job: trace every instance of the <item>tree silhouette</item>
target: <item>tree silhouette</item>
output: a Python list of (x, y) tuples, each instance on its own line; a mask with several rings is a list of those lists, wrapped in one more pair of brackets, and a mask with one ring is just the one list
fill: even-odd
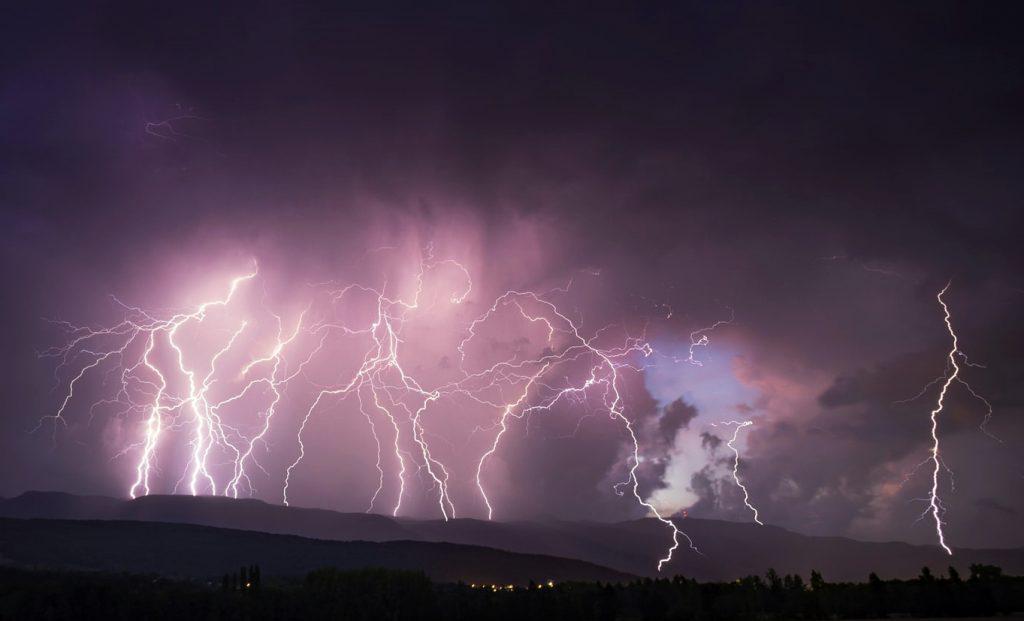
[(946, 576), (937, 576), (925, 568), (912, 580), (883, 580), (873, 572), (865, 583), (828, 583), (818, 571), (812, 571), (807, 585), (801, 575), (780, 576), (774, 571), (725, 583), (700, 583), (684, 577), (641, 579), (626, 584), (562, 583), (549, 587), (537, 580), (533, 588), (483, 589), (464, 584), (436, 584), (419, 572), (367, 569), (351, 571), (324, 569), (310, 573), (303, 579), (281, 579), (263, 585), (260, 565), (252, 564), (221, 576), (219, 582), (179, 581), (148, 575), (31, 570), (0, 566), (0, 619), (122, 618), (127, 619), (192, 619), (260, 621), (264, 619), (349, 619), (353, 620), (442, 618), (454, 621), (566, 620), (593, 619), (604, 621), (627, 619), (697, 621), (787, 619), (852, 619), (881, 618), (893, 613), (914, 616), (980, 617), (1024, 610), (1024, 578), (1007, 576), (996, 566), (974, 565), (967, 581), (952, 567)]

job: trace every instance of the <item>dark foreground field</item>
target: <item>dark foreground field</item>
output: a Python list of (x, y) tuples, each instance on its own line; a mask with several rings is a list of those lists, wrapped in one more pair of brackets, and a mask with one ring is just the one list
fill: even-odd
[(1024, 578), (1003, 576), (996, 566), (974, 566), (969, 576), (936, 576), (924, 569), (918, 579), (883, 581), (871, 574), (867, 583), (827, 583), (815, 571), (808, 585), (798, 576), (781, 577), (773, 572), (729, 583), (700, 583), (679, 576), (662, 580), (641, 579), (626, 583), (577, 582), (534, 584), (526, 586), (436, 583), (420, 572), (371, 569), (348, 571), (321, 569), (295, 580), (264, 581), (257, 564), (226, 573), (217, 579), (183, 581), (169, 580), (153, 575), (55, 571), (0, 568), (0, 619), (195, 619), (216, 620), (307, 619), (448, 619), (455, 620), (622, 619), (667, 620), (866, 619), (894, 616), (939, 617), (984, 617), (1024, 610)]

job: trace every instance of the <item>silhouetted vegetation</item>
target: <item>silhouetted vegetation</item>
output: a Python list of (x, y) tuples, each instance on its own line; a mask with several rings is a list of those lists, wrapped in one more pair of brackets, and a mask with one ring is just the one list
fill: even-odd
[(348, 571), (321, 569), (300, 580), (263, 582), (258, 564), (207, 582), (167, 580), (151, 575), (42, 571), (0, 568), (0, 619), (194, 619), (219, 620), (300, 619), (452, 619), (456, 620), (583, 619), (701, 620), (848, 619), (884, 618), (892, 616), (937, 617), (990, 616), (1024, 610), (1024, 578), (1003, 576), (998, 566), (974, 565), (965, 579), (952, 567), (945, 576), (937, 576), (925, 567), (917, 579), (884, 581), (872, 573), (865, 583), (828, 583), (819, 572), (812, 572), (807, 583), (798, 575), (781, 576), (773, 571), (728, 583), (698, 583), (680, 576), (670, 579), (646, 579), (624, 584), (537, 582), (527, 586), (497, 585), (435, 584), (420, 572), (371, 569)]

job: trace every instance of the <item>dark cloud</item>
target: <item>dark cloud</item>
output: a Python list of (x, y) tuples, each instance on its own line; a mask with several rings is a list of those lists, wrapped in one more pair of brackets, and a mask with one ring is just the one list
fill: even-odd
[[(811, 394), (786, 415), (770, 408), (760, 411), (749, 437), (749, 448), (741, 461), (741, 474), (764, 518), (771, 523), (787, 524), (814, 532), (842, 532), (861, 537), (883, 538), (897, 532), (901, 538), (930, 542), (929, 522), (918, 522), (928, 486), (929, 412), (934, 407), (940, 386), (934, 384), (915, 399), (909, 400), (941, 371), (941, 350), (904, 355), (837, 378), (818, 395)], [(1013, 449), (985, 435), (979, 428), (987, 409), (960, 384), (952, 385), (939, 424), (944, 460), (956, 480), (955, 488), (944, 482), (942, 488), (951, 515), (974, 508), (1008, 516), (1020, 510), (1018, 499), (999, 484), (1022, 466)], [(726, 499), (732, 476), (710, 466), (694, 475), (690, 488), (700, 497), (689, 513), (743, 519), (737, 508), (738, 498)], [(993, 371), (998, 377), (983, 377), (989, 369), (967, 368), (963, 376), (976, 384), (1012, 385), (1018, 370)], [(967, 522), (950, 520), (949, 530), (962, 545), (983, 545), (994, 533), (978, 536)], [(1014, 527), (1007, 521), (998, 526), (1001, 540), (1014, 540)], [(1020, 411), (1020, 405), (1003, 400), (999, 409), (1004, 417)], [(1018, 423), (1003, 417), (1001, 425), (1013, 435), (1020, 432)], [(701, 438), (712, 455), (721, 441)], [(986, 494), (1004, 492), (996, 499)]]
[(658, 421), (658, 429), (664, 441), (670, 444), (674, 442), (676, 436), (680, 430), (688, 429), (691, 422), (698, 414), (697, 409), (693, 406), (685, 402), (680, 398), (672, 402), (664, 408)]
[(710, 453), (712, 454), (716, 453), (718, 448), (722, 445), (723, 440), (716, 435), (708, 432), (702, 432), (700, 436), (701, 440), (701, 446)]
[[(709, 454), (709, 463), (690, 476), (689, 488), (699, 499), (687, 509), (687, 514), (696, 517), (707, 517), (740, 521), (749, 521), (750, 517), (749, 511), (744, 504), (741, 491), (736, 485), (731, 473), (733, 462), (733, 455), (717, 455), (717, 449), (724, 442), (711, 434), (702, 434), (702, 444)], [(722, 473), (728, 469), (728, 475)], [(744, 479), (746, 474), (744, 469), (743, 473)]]
[(698, 496), (698, 501), (688, 508), (688, 513), (696, 517), (711, 516), (717, 517), (721, 515), (719, 495), (722, 484), (722, 478), (713, 472), (711, 465), (703, 467), (699, 472), (693, 474), (689, 482), (690, 489)]

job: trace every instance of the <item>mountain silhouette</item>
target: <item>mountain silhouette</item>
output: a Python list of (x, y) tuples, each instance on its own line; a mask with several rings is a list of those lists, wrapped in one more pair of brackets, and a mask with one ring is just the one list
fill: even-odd
[(525, 585), (530, 581), (626, 581), (636, 577), (582, 561), (542, 555), (520, 554), (478, 546), (414, 541), (367, 542), (363, 541), (328, 541), (292, 536), (176, 523), (106, 520), (0, 519), (0, 564), (28, 567), (160, 574), (166, 577), (212, 579), (256, 562), (266, 576), (300, 576), (318, 568), (331, 567), (347, 570), (375, 567), (397, 570), (421, 570), (437, 582), (454, 582)]
[(217, 497), (151, 496), (130, 500), (49, 492), (30, 492), (0, 502), (0, 516), (12, 518), (43, 518), (51, 520), (116, 520), (120, 525), (136, 522), (168, 522), (337, 541), (443, 543), (492, 548), (491, 552), (500, 551), (583, 561), (625, 574), (651, 576), (680, 574), (703, 581), (724, 581), (764, 572), (770, 567), (781, 573), (808, 574), (814, 568), (833, 581), (864, 581), (872, 570), (885, 579), (915, 577), (925, 565), (942, 572), (950, 564), (965, 572), (971, 563), (997, 564), (1010, 574), (1024, 574), (1024, 549), (956, 549), (950, 558), (940, 548), (896, 542), (864, 542), (842, 537), (807, 536), (772, 526), (687, 518), (676, 522), (692, 539), (699, 552), (691, 550), (683, 538), (671, 561), (658, 573), (657, 563), (671, 542), (671, 531), (657, 520), (647, 519), (610, 523), (559, 520), (496, 522), (470, 519), (420, 520), (274, 505), (257, 500), (239, 500)]

